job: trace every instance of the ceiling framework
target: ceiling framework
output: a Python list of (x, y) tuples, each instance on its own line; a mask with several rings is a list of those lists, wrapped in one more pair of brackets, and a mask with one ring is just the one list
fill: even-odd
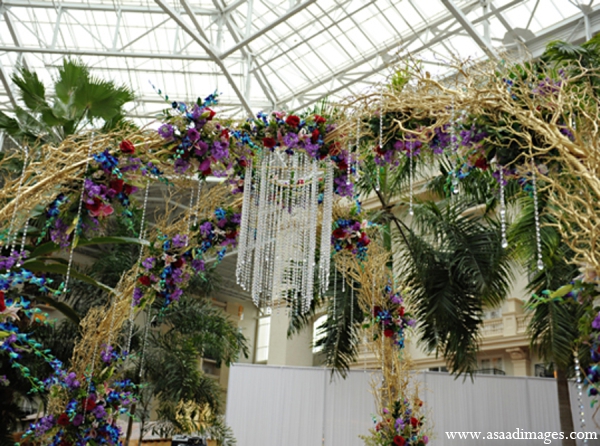
[(241, 117), (276, 108), (299, 110), (310, 107), (326, 98), (334, 100), (371, 90), (388, 78), (397, 63), (409, 55), (423, 63), (434, 76), (452, 76), (451, 62), (454, 58), (469, 59), (494, 58), (508, 49), (523, 57), (539, 55), (549, 40), (558, 39), (579, 42), (600, 30), (600, 4), (589, 0), (428, 0), (427, 5), (417, 0), (7, 0), (0, 0), (0, 110), (9, 110), (20, 101), (9, 76), (21, 65), (35, 70), (47, 84), (65, 56), (78, 57), (90, 66), (93, 74), (131, 86), (138, 96), (127, 113), (142, 123), (152, 120), (166, 105), (158, 90), (166, 93), (171, 100), (193, 100), (216, 91), (221, 93), (221, 105), (225, 113)]

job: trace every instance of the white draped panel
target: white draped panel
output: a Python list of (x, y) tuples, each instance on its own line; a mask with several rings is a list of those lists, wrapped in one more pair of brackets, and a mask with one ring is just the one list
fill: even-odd
[[(233, 429), (240, 446), (360, 446), (364, 444), (357, 436), (366, 434), (373, 427), (372, 416), (375, 410), (370, 385), (372, 379), (380, 380), (380, 375), (359, 371), (351, 371), (345, 380), (337, 377), (332, 381), (330, 371), (321, 368), (281, 367), (235, 364), (230, 371), (226, 420)], [(518, 430), (532, 432), (560, 432), (556, 387), (555, 380), (531, 377), (478, 376), (474, 381), (457, 379), (445, 373), (423, 372), (415, 376), (422, 388), (421, 397), (426, 403), (435, 429), (430, 444), (437, 446), (476, 446), (489, 444), (494, 446), (543, 445), (542, 440), (448, 440), (445, 431), (514, 432)], [(591, 418), (588, 399), (584, 394), (584, 401), (588, 431), (598, 431)], [(574, 386), (571, 393), (575, 427), (579, 431), (579, 413)], [(591, 446), (600, 446), (600, 440), (587, 442)], [(560, 446), (560, 441), (552, 441), (553, 445)]]

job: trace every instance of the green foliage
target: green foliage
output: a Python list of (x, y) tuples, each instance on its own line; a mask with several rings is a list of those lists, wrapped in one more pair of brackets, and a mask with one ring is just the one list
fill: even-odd
[(26, 108), (15, 107), (12, 117), (0, 111), (0, 129), (17, 139), (26, 141), (30, 146), (47, 143), (57, 144), (66, 138), (85, 129), (94, 128), (108, 131), (131, 125), (124, 118), (125, 113), (124, 106), (135, 98), (130, 88), (116, 85), (113, 81), (106, 81), (92, 76), (87, 66), (79, 61), (64, 59), (53, 85), (54, 96), (49, 96), (47, 89), (36, 73), (22, 67), (11, 77)]
[[(549, 211), (550, 197), (543, 192), (539, 193), (542, 258), (544, 262), (544, 270), (537, 270), (537, 249), (533, 200), (528, 196), (521, 197), (518, 202), (521, 212), (509, 231), (509, 239), (514, 248), (516, 256), (529, 274), (528, 289), (533, 293), (527, 304), (531, 317), (528, 327), (531, 347), (547, 364), (552, 363), (558, 368), (567, 372), (573, 369), (573, 353), (579, 341), (580, 335), (578, 328), (580, 319), (585, 316), (587, 309), (583, 302), (579, 302), (572, 297), (563, 297), (573, 289), (568, 285), (578, 274), (577, 268), (571, 261), (573, 253), (563, 240), (558, 230), (556, 220)], [(581, 363), (586, 363), (587, 359), (582, 356)], [(548, 290), (557, 290), (554, 294)]]
[(398, 276), (409, 289), (408, 297), (415, 310), (416, 319), (420, 322), (419, 330), (422, 341), (429, 350), (440, 352), (447, 360), (450, 371), (457, 374), (474, 372), (477, 366), (476, 355), (478, 348), (478, 332), (481, 322), (483, 306), (497, 306), (505, 296), (512, 278), (509, 253), (501, 247), (501, 236), (497, 222), (473, 212), (473, 202), (446, 203), (442, 208), (433, 202), (426, 202), (415, 207), (414, 223), (411, 228), (404, 228), (404, 237), (396, 236), (395, 258), (409, 259), (399, 266)]
[[(344, 378), (350, 366), (358, 357), (360, 341), (357, 335), (357, 330), (363, 321), (364, 316), (358, 302), (357, 296), (359, 291), (355, 290), (355, 298), (352, 300), (351, 283), (344, 284), (345, 279), (341, 273), (334, 273), (331, 278), (332, 282), (328, 291), (324, 297), (327, 317), (324, 323), (316, 329), (323, 336), (316, 342), (315, 347), (321, 347), (325, 365), (332, 370), (332, 374), (337, 372)], [(356, 282), (355, 287), (360, 286)]]

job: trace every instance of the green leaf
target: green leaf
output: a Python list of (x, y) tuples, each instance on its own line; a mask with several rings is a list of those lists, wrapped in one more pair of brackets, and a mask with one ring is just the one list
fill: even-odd
[(40, 294), (33, 297), (37, 300), (43, 302), (46, 304), (51, 306), (60, 312), (73, 322), (78, 325), (80, 323), (81, 317), (75, 310), (65, 303), (57, 300), (47, 295)]
[[(46, 263), (42, 261), (31, 260), (23, 263), (23, 268), (33, 272), (39, 272), (56, 273), (66, 275), (68, 267), (68, 265), (56, 263)], [(77, 272), (72, 267), (70, 274), (72, 277), (99, 288), (104, 290), (112, 294), (115, 291), (111, 287), (99, 282), (87, 275)]]
[[(77, 247), (78, 246), (87, 246), (109, 244), (140, 244), (148, 246), (149, 242), (145, 240), (140, 241), (139, 239), (131, 237), (113, 236), (106, 236), (102, 237), (97, 237), (90, 239), (79, 240)], [(30, 256), (31, 259), (47, 255), (62, 250), (60, 246), (52, 242), (47, 242), (34, 249)]]

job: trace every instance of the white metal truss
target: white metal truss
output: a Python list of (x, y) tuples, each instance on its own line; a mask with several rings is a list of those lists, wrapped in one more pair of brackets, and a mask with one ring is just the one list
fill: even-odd
[(166, 92), (172, 100), (191, 100), (217, 90), (222, 93), (221, 106), (227, 114), (250, 115), (262, 109), (285, 108), (299, 110), (311, 106), (328, 97), (334, 100), (372, 88), (392, 73), (394, 65), (410, 54), (440, 76), (449, 75), (448, 61), (455, 57), (472, 58), (493, 57), (514, 47), (538, 56), (549, 40), (558, 39), (580, 42), (600, 29), (600, 0), (426, 0), (367, 0), (0, 0), (0, 110), (10, 110), (19, 101), (9, 76), (22, 65), (37, 71), (47, 82), (64, 56), (78, 57), (88, 64), (95, 75), (110, 78), (133, 87), (138, 97), (129, 111), (130, 116), (145, 121), (151, 120), (166, 103), (152, 88)]

